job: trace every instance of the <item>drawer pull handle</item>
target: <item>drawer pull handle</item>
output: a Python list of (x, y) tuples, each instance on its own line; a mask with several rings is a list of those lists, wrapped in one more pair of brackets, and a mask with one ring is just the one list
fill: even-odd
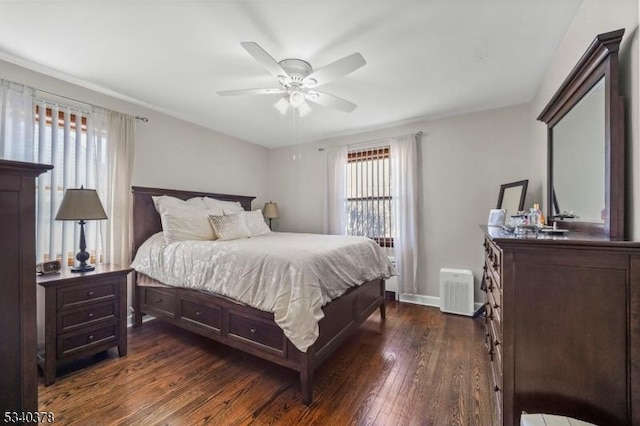
[(95, 294), (94, 291), (88, 291), (87, 294), (89, 296), (93, 296)]
[(87, 315), (89, 319), (94, 317), (94, 314), (92, 313), (88, 313), (88, 315)]
[(89, 341), (92, 341), (94, 339), (94, 335), (89, 335), (88, 338)]
[(195, 314), (196, 316), (200, 316), (201, 314), (201, 312), (200, 311), (196, 311)]
[(256, 332), (256, 329), (254, 328), (250, 328), (250, 332), (253, 334), (257, 333)]
[(155, 301), (155, 303), (160, 303), (164, 300), (161, 298), (156, 298)]

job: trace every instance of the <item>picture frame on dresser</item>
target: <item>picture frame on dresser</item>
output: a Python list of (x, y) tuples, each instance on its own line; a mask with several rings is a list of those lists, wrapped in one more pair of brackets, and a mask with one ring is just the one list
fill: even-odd
[(522, 180), (503, 184), (500, 187), (496, 209), (501, 209), (505, 210), (505, 217), (508, 218), (523, 210), (525, 202), (528, 184), (528, 180)]

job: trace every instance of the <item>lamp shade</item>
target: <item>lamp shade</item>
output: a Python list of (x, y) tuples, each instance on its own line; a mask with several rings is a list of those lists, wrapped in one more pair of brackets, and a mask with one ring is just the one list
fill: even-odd
[(266, 218), (270, 219), (274, 219), (279, 218), (279, 214), (278, 210), (277, 203), (269, 202), (265, 204), (263, 210), (263, 216)]
[(107, 219), (106, 213), (95, 189), (79, 189), (67, 189), (57, 213), (55, 220), (100, 220)]

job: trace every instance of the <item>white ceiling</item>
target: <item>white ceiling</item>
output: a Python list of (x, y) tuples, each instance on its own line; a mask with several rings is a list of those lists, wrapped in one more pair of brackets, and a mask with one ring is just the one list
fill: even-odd
[(528, 102), (532, 98), (543, 73), (579, 7), (581, 0), (247, 0), (221, 1), (0, 1), (0, 58), (139, 103), (232, 136), (271, 148), (291, 144), (292, 116), (282, 117), (272, 106), (279, 95), (224, 97), (215, 94), (219, 90), (276, 86), (275, 79), (240, 46), (240, 41), (255, 41), (277, 60), (293, 57), (309, 61), (316, 70), (353, 52), (361, 52), (368, 64), (348, 76), (323, 86), (322, 90), (354, 102), (359, 107), (351, 114), (312, 104), (314, 111), (300, 123), (303, 142), (432, 118)]

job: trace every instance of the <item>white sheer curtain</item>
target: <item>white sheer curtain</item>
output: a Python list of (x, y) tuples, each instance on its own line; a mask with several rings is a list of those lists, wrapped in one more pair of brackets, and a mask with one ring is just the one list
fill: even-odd
[(348, 153), (348, 146), (342, 146), (327, 150), (327, 173), (326, 192), (324, 233), (342, 235), (346, 234), (346, 172)]
[(102, 248), (105, 262), (128, 266), (131, 261), (131, 225), (132, 205), (131, 184), (134, 156), (135, 118), (128, 115), (96, 107), (92, 107), (88, 128), (89, 141), (97, 147), (97, 159), (104, 169), (96, 183), (96, 188), (103, 203), (109, 220), (101, 222), (104, 243)]
[(416, 134), (393, 137), (390, 141), (390, 151), (392, 182), (392, 193), (394, 222), (394, 252), (400, 293), (411, 294), (417, 294), (418, 236), (417, 232), (418, 204), (417, 190), (418, 182), (418, 167)]
[(0, 158), (17, 161), (34, 162), (35, 158), (33, 139), (34, 123), (34, 90), (26, 86), (6, 80), (0, 79)]

